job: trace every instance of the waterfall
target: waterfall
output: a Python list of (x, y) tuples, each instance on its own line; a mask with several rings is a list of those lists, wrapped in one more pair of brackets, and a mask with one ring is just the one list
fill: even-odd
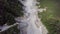
[(39, 17), (38, 19), (38, 10), (36, 9), (38, 9), (36, 5), (37, 1), (35, 0), (18, 0), (24, 5), (23, 9), (24, 9), (23, 13), (24, 11), (24, 16), (22, 17), (18, 17), (16, 20), (21, 22), (18, 27), (20, 30), (20, 34), (47, 34), (47, 31), (45, 27), (42, 23), (40, 19)]

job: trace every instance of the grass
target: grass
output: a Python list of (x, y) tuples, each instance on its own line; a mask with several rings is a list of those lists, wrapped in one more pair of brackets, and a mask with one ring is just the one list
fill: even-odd
[(40, 3), (40, 7), (41, 5), (40, 9), (41, 8), (47, 7), (47, 11), (40, 13), (38, 13), (38, 15), (41, 19), (41, 20), (46, 27), (49, 32), (48, 34), (60, 34), (60, 17), (58, 18), (59, 15), (56, 13), (60, 13), (59, 10), (60, 12), (60, 10), (57, 4), (60, 4), (56, 2), (58, 0), (41, 0)]

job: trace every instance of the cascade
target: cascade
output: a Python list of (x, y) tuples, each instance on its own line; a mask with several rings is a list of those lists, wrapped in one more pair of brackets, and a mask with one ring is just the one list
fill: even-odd
[(47, 34), (47, 30), (43, 24), (42, 23), (40, 19), (39, 17), (38, 19), (38, 10), (37, 5), (36, 7), (37, 1), (35, 0), (18, 0), (24, 5), (23, 9), (24, 9), (23, 13), (24, 11), (24, 16), (22, 17), (18, 17), (16, 20), (21, 22), (18, 27), (20, 30), (20, 34)]

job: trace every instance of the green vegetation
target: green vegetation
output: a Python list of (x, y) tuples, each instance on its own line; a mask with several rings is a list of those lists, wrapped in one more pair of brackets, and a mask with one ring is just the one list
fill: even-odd
[[(12, 24), (16, 23), (15, 18), (18, 17), (23, 16), (23, 14), (22, 9), (23, 11), (22, 7), (23, 5), (17, 0), (0, 0), (0, 26), (3, 26), (5, 24), (10, 25), (14, 25)], [(18, 34), (19, 30), (18, 32), (17, 26), (18, 25), (15, 26), (11, 28), (6, 31), (0, 33), (0, 34)], [(15, 32), (16, 33), (14, 33), (14, 32)]]
[(23, 15), (22, 8), (23, 5), (17, 0), (1, 0), (0, 3), (1, 3), (0, 6), (1, 7), (0, 10), (0, 16), (1, 20), (0, 21), (0, 25), (4, 25), (6, 23), (10, 25), (15, 23), (15, 19), (13, 18), (20, 16), (22, 16)]
[(46, 27), (49, 32), (48, 34), (60, 34), (60, 14), (59, 16), (60, 12), (60, 3), (59, 5), (60, 1), (58, 0), (40, 0), (40, 7), (41, 5), (40, 9), (41, 8), (47, 7), (47, 10), (43, 12), (39, 13), (38, 14), (41, 19), (41, 20)]
[(39, 13), (40, 18), (43, 18), (41, 19), (42, 21), (42, 22), (46, 27), (49, 32), (49, 34), (59, 34), (60, 32), (60, 20), (56, 18), (52, 15), (48, 13), (48, 15), (45, 11), (44, 13)]

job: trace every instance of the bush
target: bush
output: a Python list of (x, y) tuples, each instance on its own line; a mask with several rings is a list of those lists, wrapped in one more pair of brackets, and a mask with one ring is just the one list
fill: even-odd
[[(22, 7), (23, 5), (17, 0), (0, 0), (0, 26), (3, 26), (5, 24), (10, 25), (14, 25), (12, 24), (16, 23), (15, 18), (16, 17), (24, 16), (23, 15), (22, 9), (23, 11)], [(3, 32), (0, 32), (0, 34), (18, 34), (19, 32), (18, 28), (17, 30), (17, 25)]]
[(15, 23), (15, 19), (13, 18), (20, 16), (24, 15), (23, 14), (22, 9), (23, 11), (22, 7), (23, 5), (17, 0), (0, 0), (0, 8), (1, 6), (0, 11), (0, 25), (5, 25), (3, 24), (8, 23), (10, 25)]

